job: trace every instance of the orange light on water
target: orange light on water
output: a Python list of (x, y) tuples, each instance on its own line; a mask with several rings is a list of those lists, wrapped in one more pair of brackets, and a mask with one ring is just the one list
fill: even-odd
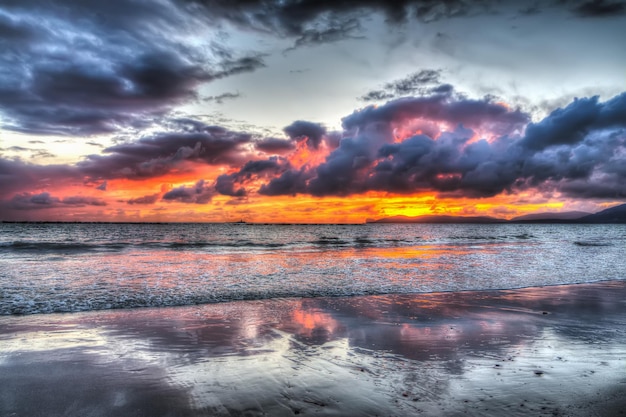
[(300, 335), (305, 336), (311, 336), (315, 330), (324, 329), (328, 334), (332, 334), (339, 328), (339, 323), (328, 314), (320, 312), (303, 309), (295, 309), (292, 314), (293, 323), (297, 324), (301, 328), (296, 332)]

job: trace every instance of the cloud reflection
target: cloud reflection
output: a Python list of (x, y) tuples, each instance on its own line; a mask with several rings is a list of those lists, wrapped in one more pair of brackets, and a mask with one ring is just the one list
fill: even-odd
[[(424, 410), (432, 415), (439, 411), (457, 413), (467, 395), (487, 399), (495, 414), (521, 394), (531, 398), (538, 391), (554, 410), (563, 405), (563, 394), (575, 395), (582, 376), (600, 392), (612, 392), (621, 375), (618, 356), (625, 354), (623, 297), (626, 292), (625, 281), (504, 291), (375, 296), (344, 298), (283, 299), (172, 308), (95, 312), (82, 314), (12, 317), (0, 317), (0, 342), (2, 346), (0, 381), (4, 386), (20, 387), (7, 391), (13, 402), (0, 404), (0, 412), (32, 414), (31, 396), (43, 391), (44, 401), (52, 401), (50, 391), (56, 396), (53, 410), (73, 416), (94, 408), (119, 415), (130, 415), (130, 408), (150, 403), (151, 416), (176, 412), (182, 415), (254, 415), (264, 412), (273, 415), (289, 415), (298, 412), (342, 413), (349, 409), (362, 415), (397, 413), (409, 414)], [(94, 386), (98, 393), (82, 387), (70, 393), (60, 380), (71, 380), (83, 387)], [(564, 382), (556, 386), (549, 381), (560, 376)], [(489, 401), (486, 391), (500, 395)]]

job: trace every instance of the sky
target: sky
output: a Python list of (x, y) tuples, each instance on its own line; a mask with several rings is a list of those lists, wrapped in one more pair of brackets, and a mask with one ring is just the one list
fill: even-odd
[(626, 201), (626, 0), (594, 0), (510, 1), (504, 0), (395, 0), (230, 0), (2, 0), (0, 10), (0, 220), (9, 221), (257, 222), (354, 223), (395, 215), (486, 215), (505, 218), (536, 212), (597, 211)]

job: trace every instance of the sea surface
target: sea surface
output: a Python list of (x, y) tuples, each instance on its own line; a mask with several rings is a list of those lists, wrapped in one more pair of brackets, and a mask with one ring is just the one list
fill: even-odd
[(515, 288), (626, 279), (626, 225), (510, 224), (477, 225), (467, 224), (262, 225), (258, 224), (22, 224), (2, 223), (0, 227), (0, 315), (70, 312), (143, 307), (160, 307), (224, 302), (247, 299), (423, 293)]

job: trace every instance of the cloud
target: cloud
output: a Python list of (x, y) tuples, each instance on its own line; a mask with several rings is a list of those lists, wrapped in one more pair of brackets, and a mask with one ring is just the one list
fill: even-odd
[(0, 198), (6, 197), (18, 191), (35, 188), (39, 189), (81, 178), (80, 172), (75, 167), (71, 166), (58, 164), (54, 165), (40, 165), (27, 163), (20, 160), (8, 159), (0, 157)]
[(322, 124), (299, 120), (287, 126), (283, 130), (289, 137), (292, 140), (298, 141), (302, 139), (305, 139), (308, 146), (314, 149), (318, 148), (321, 141), (326, 133), (326, 129)]
[(599, 18), (614, 17), (619, 15), (623, 15), (626, 11), (626, 4), (622, 1), (590, 0), (592, 1), (587, 1), (574, 8), (575, 14), (581, 17), (594, 18)]
[[(50, 158), (56, 156), (45, 149), (29, 148), (18, 146), (11, 146), (7, 148), (0, 148), (0, 152), (4, 151), (8, 151), (14, 153), (30, 153), (30, 159), (41, 158)], [(29, 141), (30, 144), (34, 141)]]
[(162, 176), (176, 168), (182, 168), (186, 162), (192, 162), (212, 165), (241, 163), (245, 152), (240, 147), (251, 141), (252, 135), (244, 133), (230, 131), (222, 127), (205, 125), (200, 122), (187, 120), (177, 120), (180, 129), (174, 132), (157, 133), (151, 136), (144, 137), (136, 141), (112, 146), (103, 150), (104, 155), (90, 155), (77, 164), (78, 169), (85, 175), (94, 180), (121, 178), (137, 179)]
[(520, 11), (520, 2), (511, 0), (453, 0), (445, 1), (423, 0), (399, 0), (395, 1), (377, 0), (324, 0), (320, 1), (304, 0), (234, 0), (226, 2), (217, 0), (178, 0), (180, 4), (199, 14), (204, 14), (219, 22), (227, 22), (243, 29), (273, 34), (277, 37), (294, 39), (294, 44), (289, 50), (301, 47), (335, 42), (341, 40), (361, 37), (361, 23), (374, 13), (382, 15), (387, 23), (395, 27), (412, 22), (428, 23), (467, 16), (506, 14), (512, 16), (538, 14), (548, 10), (559, 9), (579, 17), (597, 16), (608, 16), (612, 13), (623, 13), (623, 2), (604, 0), (596, 0), (586, 1), (572, 9), (572, 2), (559, 0), (533, 4)]
[(574, 145), (582, 141), (591, 131), (596, 130), (624, 127), (626, 122), (626, 92), (604, 103), (600, 103), (598, 97), (576, 99), (565, 107), (556, 109), (547, 117), (538, 123), (530, 124), (526, 130), (526, 136), (521, 144), (526, 147), (539, 150), (552, 146), (565, 144)]
[(241, 27), (263, 31), (270, 31), (282, 36), (302, 36), (316, 24), (321, 25), (327, 20), (325, 28), (342, 21), (346, 22), (359, 17), (364, 12), (375, 12), (384, 14), (387, 21), (395, 24), (404, 22), (411, 18), (416, 18), (423, 21), (431, 21), (475, 13), (490, 11), (490, 6), (498, 3), (494, 1), (484, 1), (480, 2), (460, 1), (435, 2), (431, 0), (401, 0), (397, 1), (373, 0), (341, 1), (325, 0), (321, 1), (271, 0), (237, 0), (226, 2), (215, 0), (194, 0), (186, 2), (199, 5), (208, 13), (212, 14), (217, 19), (226, 20)]
[[(402, 194), (428, 192), (450, 197), (480, 198), (531, 190), (541, 194), (584, 199), (625, 199), (626, 193), (626, 92), (603, 102), (597, 97), (579, 98), (553, 111), (541, 121), (531, 122), (529, 114), (494, 101), (490, 98), (474, 99), (456, 94), (452, 88), (442, 93), (396, 99), (378, 107), (370, 106), (357, 110), (343, 119), (344, 132), (329, 132), (320, 124), (299, 120), (284, 128), (289, 139), (256, 138), (250, 133), (233, 131), (191, 119), (169, 120), (172, 131), (157, 133), (104, 149), (102, 154), (89, 156), (75, 165), (35, 165), (16, 159), (0, 158), (0, 197), (12, 207), (35, 208), (86, 205), (97, 205), (104, 200), (69, 197), (61, 199), (42, 191), (60, 184), (83, 184), (101, 189), (115, 178), (141, 179), (158, 177), (174, 171), (194, 170), (203, 165), (223, 166), (227, 172), (215, 178), (200, 179), (195, 185), (184, 185), (155, 194), (126, 200), (127, 204), (153, 204), (160, 200), (204, 205), (218, 195), (230, 196), (240, 201), (255, 193), (269, 197), (282, 195), (347, 196), (374, 191)], [(317, 157), (302, 165), (289, 162), (301, 152)], [(268, 153), (285, 152), (262, 160), (252, 148)]]
[(404, 78), (393, 81), (385, 84), (382, 90), (372, 90), (360, 98), (364, 101), (381, 101), (408, 95), (414, 95), (418, 93), (421, 95), (429, 92), (442, 93), (451, 93), (451, 90), (445, 91), (445, 86), (437, 86), (440, 82), (441, 70), (426, 69), (413, 73)]
[(141, 205), (150, 205), (155, 203), (161, 198), (161, 194), (159, 193), (155, 193), (157, 194), (148, 195), (131, 199), (127, 200), (127, 204), (134, 205), (134, 204)]
[(273, 156), (265, 160), (259, 160), (249, 161), (237, 172), (230, 174), (225, 174), (218, 177), (216, 181), (215, 188), (218, 193), (234, 197), (243, 197), (248, 194), (247, 190), (242, 186), (251, 180), (279, 174), (284, 171), (290, 169), (290, 164), (286, 159), (279, 157)]
[[(216, 38), (220, 22), (290, 40), (296, 48), (361, 37), (361, 24), (373, 13), (383, 14), (390, 24), (395, 25), (415, 19), (425, 22), (462, 16), (517, 9), (514, 2), (408, 0), (390, 2), (381, 0), (334, 1), (258, 0), (223, 1), (213, 0), (164, 0), (156, 3), (132, 0), (120, 0), (113, 2), (67, 0), (62, 1), (24, 0), (3, 3), (0, 16), (0, 68), (16, 69), (0, 71), (0, 113), (2, 128), (29, 134), (87, 136), (124, 131), (135, 131), (154, 126), (155, 121), (167, 116), (178, 106), (192, 103), (200, 99), (198, 92), (203, 84), (219, 79), (257, 70), (265, 66), (265, 55), (252, 51), (238, 52), (217, 40), (202, 42), (198, 40)], [(364, 100), (386, 100), (409, 94), (423, 93), (426, 84), (435, 86), (439, 70), (423, 70), (363, 95)], [(597, 0), (580, 3), (574, 10), (578, 16), (606, 16), (625, 11), (622, 2)], [(219, 103), (236, 97), (232, 92), (208, 98)], [(556, 2), (551, 7), (572, 7), (570, 2)]]
[(367, 177), (366, 188), (401, 193), (430, 190), (446, 193), (460, 191), (464, 196), (475, 197), (486, 197), (496, 195), (510, 188), (517, 177), (516, 167), (507, 157), (510, 143), (490, 143), (484, 140), (469, 142), (475, 132), (468, 129), (458, 128), (453, 132), (445, 132), (436, 140), (424, 135), (414, 136), (400, 143), (387, 144), (379, 149), (379, 158), (373, 168), (373, 174)]
[(225, 174), (219, 176), (216, 181), (215, 190), (220, 194), (235, 197), (243, 197), (247, 195), (246, 190), (242, 187), (236, 188), (236, 184), (238, 179), (236, 175), (231, 175)]
[(26, 148), (18, 146), (12, 146), (6, 149), (7, 150), (15, 152), (30, 152), (31, 150), (30, 148)]
[(396, 97), (393, 93), (383, 90), (372, 90), (367, 93), (361, 97), (360, 98), (361, 100), (366, 101), (382, 101), (392, 99)]
[(210, 202), (215, 194), (214, 189), (206, 184), (204, 180), (200, 180), (192, 187), (183, 186), (175, 188), (165, 193), (162, 198), (165, 201), (177, 201), (187, 203), (202, 204), (206, 204)]
[(223, 104), (224, 100), (230, 100), (235, 99), (241, 97), (240, 93), (231, 93), (227, 92), (216, 96), (210, 96), (203, 99), (203, 100), (208, 102), (210, 101), (214, 101), (219, 104)]
[(289, 195), (295, 195), (303, 193), (308, 193), (307, 186), (307, 181), (311, 179), (313, 173), (304, 167), (298, 170), (290, 170), (284, 171), (281, 175), (262, 185), (259, 190), (259, 194), (268, 196)]
[(101, 199), (96, 198), (92, 197), (80, 196), (72, 196), (68, 197), (61, 198), (61, 203), (65, 205), (82, 206), (86, 205), (101, 206), (105, 206), (108, 204)]
[(150, 4), (129, 0), (110, 2), (85, 1), (51, 2), (25, 0), (4, 5), (0, 18), (0, 47), (7, 52), (0, 55), (0, 68), (20, 68), (20, 71), (0, 71), (0, 112), (3, 128), (33, 134), (76, 135), (85, 136), (150, 125), (153, 119), (167, 114), (174, 106), (196, 100), (198, 87), (203, 83), (264, 67), (262, 56), (255, 54), (237, 56), (234, 52), (223, 59), (189, 41), (195, 33), (190, 28), (209, 28), (207, 16), (193, 14), (185, 8), (167, 1)]
[(510, 110), (506, 106), (492, 101), (489, 97), (481, 99), (469, 99), (454, 93), (452, 87), (439, 90), (434, 94), (412, 97), (405, 97), (391, 101), (382, 106), (367, 106), (342, 119), (343, 127), (348, 131), (360, 128), (373, 122), (395, 123), (400, 124), (413, 119), (422, 119), (447, 123), (453, 126), (460, 124), (475, 128), (483, 127), (488, 128), (500, 134), (510, 133), (523, 127), (530, 121), (529, 115), (519, 110)]
[(301, 32), (292, 47), (286, 49), (285, 52), (288, 52), (304, 46), (312, 46), (331, 43), (341, 41), (347, 39), (364, 39), (364, 36), (360, 35), (361, 26), (358, 20), (353, 18), (345, 20), (332, 20), (326, 23), (322, 29), (306, 29)]
[(10, 201), (10, 205), (12, 209), (29, 210), (33, 210), (54, 208), (72, 206), (72, 207), (95, 206), (107, 206), (106, 202), (98, 198), (83, 196), (72, 196), (61, 198), (52, 196), (49, 192), (43, 192), (38, 194), (24, 193), (16, 194)]
[[(317, 196), (346, 196), (374, 190), (395, 193), (436, 192), (442, 195), (480, 198), (532, 188), (579, 198), (624, 198), (626, 194), (626, 120), (626, 93), (602, 103), (596, 97), (576, 100), (564, 108), (557, 109), (542, 121), (527, 126), (524, 135), (522, 127), (531, 119), (527, 114), (487, 100), (473, 100), (456, 96), (436, 96), (399, 99), (378, 107), (366, 107), (343, 119), (344, 127), (353, 134), (343, 138), (338, 146), (319, 166), (304, 170), (289, 169), (259, 188), (259, 193), (269, 195), (311, 194)], [(413, 117), (445, 122), (456, 127), (452, 131), (445, 128), (430, 135), (423, 134), (411, 135), (398, 141), (394, 133), (397, 128), (410, 123)], [(475, 128), (495, 129), (500, 134), (490, 140), (476, 138)]]
[(242, 73), (254, 71), (265, 66), (262, 55), (250, 55), (252, 56), (247, 56), (236, 59), (229, 59), (222, 61), (219, 65), (219, 70), (212, 75), (214, 79), (226, 77)]
[(393, 90), (396, 94), (401, 95), (415, 93), (421, 86), (440, 83), (439, 81), (441, 70), (430, 70), (426, 69), (412, 74), (405, 78), (386, 84), (384, 88)]
[(265, 153), (272, 154), (281, 154), (289, 152), (295, 149), (296, 146), (293, 141), (277, 138), (269, 137), (255, 142), (255, 148)]

